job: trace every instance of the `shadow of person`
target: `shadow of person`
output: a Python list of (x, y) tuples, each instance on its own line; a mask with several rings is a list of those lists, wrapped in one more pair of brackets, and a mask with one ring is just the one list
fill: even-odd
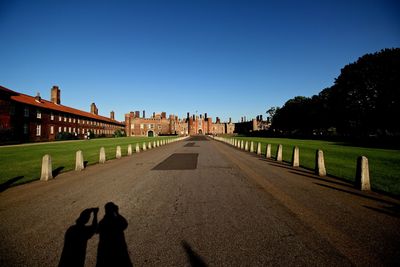
[(207, 265), (200, 255), (195, 252), (190, 245), (186, 241), (182, 241), (181, 244), (185, 251), (191, 267), (207, 267)]
[[(76, 224), (69, 227), (65, 234), (64, 245), (59, 264), (58, 267), (83, 267), (85, 262), (87, 242), (95, 233), (97, 228), (97, 218), (98, 208), (93, 208), (89, 209), (86, 209), (82, 211), (79, 217), (76, 221)], [(89, 222), (92, 212), (93, 214), (93, 219), (91, 225), (85, 225)]]
[(103, 219), (99, 222), (98, 230), (99, 236), (99, 241), (96, 267), (108, 267), (112, 266), (125, 267), (129, 267), (133, 266), (128, 253), (127, 246), (125, 239), (124, 233), (123, 231), (129, 226), (125, 218), (119, 214), (118, 210), (118, 206), (111, 202), (110, 202), (105, 205), (105, 215)]

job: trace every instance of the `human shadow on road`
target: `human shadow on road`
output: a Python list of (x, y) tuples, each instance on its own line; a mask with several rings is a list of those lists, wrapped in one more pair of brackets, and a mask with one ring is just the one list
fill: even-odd
[[(64, 246), (58, 267), (83, 267), (85, 263), (86, 252), (87, 244), (88, 240), (96, 233), (97, 225), (97, 218), (98, 208), (90, 208), (82, 211), (79, 217), (76, 221), (76, 224), (69, 227), (65, 234)], [(86, 225), (89, 221), (92, 213), (93, 213), (92, 225)]]
[(197, 254), (186, 241), (182, 241), (181, 244), (185, 251), (187, 255), (188, 259), (190, 263), (190, 266), (195, 267), (206, 267), (207, 265), (200, 255)]
[(110, 202), (105, 205), (105, 216), (99, 223), (97, 232), (99, 233), (99, 241), (97, 259), (96, 267), (112, 267), (116, 266), (121, 267), (129, 267), (133, 266), (133, 265), (130, 259), (124, 234), (124, 230), (128, 228), (128, 222), (124, 217), (120, 215), (118, 210), (118, 206), (111, 202)]

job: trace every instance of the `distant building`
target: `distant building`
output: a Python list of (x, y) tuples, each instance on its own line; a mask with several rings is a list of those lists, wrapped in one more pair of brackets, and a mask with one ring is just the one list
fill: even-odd
[(211, 118), (207, 117), (207, 112), (205, 115), (195, 116), (196, 115), (191, 116), (187, 113), (187, 119), (181, 119), (174, 115), (170, 115), (167, 117), (165, 111), (159, 114), (153, 113), (152, 117), (148, 118), (144, 117), (145, 113), (143, 110), (143, 117), (140, 117), (140, 111), (132, 112), (125, 115), (125, 131), (128, 136), (147, 136), (170, 135), (185, 135), (208, 134), (217, 135), (215, 134), (233, 133), (234, 129), (234, 124), (230, 122), (228, 123), (221, 123), (218, 116), (215, 123), (213, 123)]
[(12, 143), (48, 141), (52, 141), (56, 139), (57, 134), (64, 133), (74, 134), (78, 139), (84, 139), (90, 130), (94, 135), (112, 136), (116, 130), (124, 130), (124, 124), (115, 120), (113, 110), (110, 114), (110, 118), (105, 117), (98, 115), (98, 109), (94, 103), (91, 104), (91, 113), (87, 112), (62, 105), (61, 104), (60, 89), (55, 85), (51, 90), (51, 101), (43, 100), (39, 94), (35, 97), (13, 91), (7, 88), (0, 86), (0, 143)]
[(246, 117), (242, 117), (240, 122), (236, 123), (235, 122), (235, 126), (234, 133), (241, 134), (246, 134), (252, 132), (265, 130), (269, 129), (270, 125), (270, 121), (264, 121), (262, 115), (260, 115), (255, 118), (249, 121), (246, 120)]

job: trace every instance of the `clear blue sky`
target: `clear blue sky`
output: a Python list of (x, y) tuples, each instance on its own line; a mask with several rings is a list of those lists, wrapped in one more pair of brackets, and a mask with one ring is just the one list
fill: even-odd
[(43, 98), (50, 99), (50, 89), (54, 84), (60, 87), (62, 104), (89, 111), (90, 102), (96, 102), (100, 114), (108, 116), (111, 110), (115, 110), (117, 119), (123, 120), (124, 114), (130, 111), (146, 110), (147, 114), (164, 111), (183, 117), (188, 112), (208, 113), (213, 118), (220, 116), (224, 121), (231, 117), (236, 122), (241, 116), (254, 117), (265, 112), (270, 106), (281, 106), (289, 99), (297, 95), (310, 96), (331, 85), (343, 66), (354, 61), (363, 54), (375, 52), (385, 48), (400, 47), (400, 6), (397, 1), (376, 0), (350, 1), (217, 1), (167, 1), (70, 1), (22, 1), (0, 0), (0, 85), (32, 96), (39, 92)]

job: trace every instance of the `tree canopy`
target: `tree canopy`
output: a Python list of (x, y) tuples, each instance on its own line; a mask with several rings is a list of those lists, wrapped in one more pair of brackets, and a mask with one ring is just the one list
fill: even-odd
[(345, 136), (391, 136), (400, 135), (400, 123), (398, 123), (400, 114), (400, 48), (385, 49), (373, 54), (367, 54), (361, 57), (355, 62), (345, 66), (331, 87), (323, 89), (319, 94), (311, 97), (298, 96), (287, 101), (282, 108), (278, 108), (273, 115), (272, 128), (292, 134), (299, 133), (309, 135), (330, 135), (334, 134)]

